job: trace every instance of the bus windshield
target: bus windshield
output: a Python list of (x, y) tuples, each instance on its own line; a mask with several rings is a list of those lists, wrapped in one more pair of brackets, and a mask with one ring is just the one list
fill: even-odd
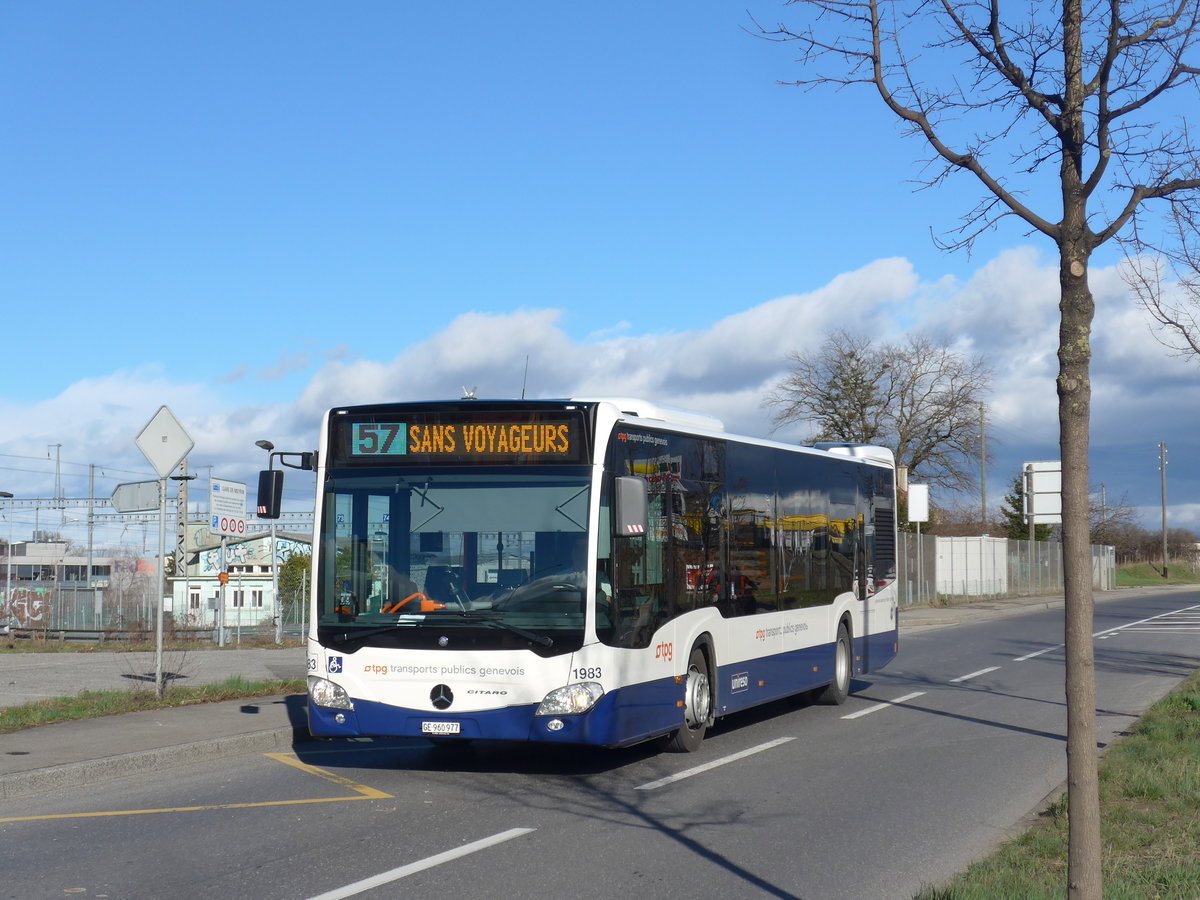
[(569, 652), (583, 645), (585, 557), (589, 486), (588, 471), (582, 467), (514, 470), (475, 466), (469, 469), (337, 470), (327, 477), (317, 593), (318, 636), (322, 643), (339, 644), (352, 651), (355, 644), (416, 648), (444, 646), (504, 649), (527, 647), (545, 655)]

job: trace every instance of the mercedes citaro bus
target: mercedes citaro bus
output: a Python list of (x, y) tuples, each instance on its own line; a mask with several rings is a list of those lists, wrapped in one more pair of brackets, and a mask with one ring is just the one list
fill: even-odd
[[(445, 741), (478, 739), (622, 746), (657, 738), (674, 750), (694, 751), (716, 717), (806, 691), (822, 702), (842, 703), (854, 676), (883, 666), (897, 654), (895, 476), (891, 451), (861, 444), (800, 446), (727, 434), (718, 419), (634, 399), (466, 401), (394, 403), (336, 408), (325, 414), (317, 453), (273, 455), (317, 473), (311, 611), (307, 647), (309, 728), (315, 736), (420, 736)], [(259, 516), (278, 517), (283, 473), (273, 467), (260, 477)]]

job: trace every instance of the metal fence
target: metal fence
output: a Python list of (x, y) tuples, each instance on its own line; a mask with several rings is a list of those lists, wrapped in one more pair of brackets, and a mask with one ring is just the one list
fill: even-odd
[[(988, 598), (1061, 593), (1063, 589), (1062, 547), (1060, 543), (1015, 541), (1000, 538), (918, 536), (901, 532), (898, 543), (898, 585), (901, 606), (946, 602), (959, 598)], [(30, 630), (58, 630), (63, 629), (131, 632), (154, 631), (156, 580), (149, 576), (105, 588), (89, 589), (82, 585), (14, 586), (11, 598), (5, 597), (0, 607), (0, 624)], [(1115, 585), (1115, 549), (1108, 546), (1092, 545), (1093, 588), (1110, 591)], [(289, 631), (302, 631), (307, 611), (302, 602), (285, 602), (282, 609), (283, 627)], [(274, 627), (269, 616), (264, 623), (246, 621), (244, 629), (233, 617), (226, 617), (226, 629), (237, 628), (238, 632), (273, 631)], [(168, 617), (169, 627), (202, 628), (213, 625), (215, 612), (199, 620)]]
[[(157, 580), (151, 576), (115, 586), (89, 588), (82, 584), (14, 585), (10, 597), (0, 597), (0, 624), (22, 632), (94, 631), (126, 634), (155, 633)], [(244, 621), (234, 612), (227, 611), (225, 627), (228, 634), (266, 633), (274, 634), (274, 623), (268, 610), (264, 618), (261, 610), (255, 610), (253, 615), (247, 614)], [(172, 631), (179, 629), (195, 632), (215, 629), (215, 611), (209, 610), (198, 616), (185, 612), (165, 615), (166, 628)], [(307, 617), (307, 608), (300, 602), (285, 602), (281, 611), (284, 629), (293, 634), (302, 631)]]
[[(1015, 541), (1002, 538), (920, 536), (901, 533), (898, 546), (898, 583), (901, 606), (946, 602), (960, 598), (992, 598), (1062, 593), (1063, 588), (1062, 544), (1054, 542)], [(1097, 590), (1112, 590), (1115, 586), (1115, 549), (1109, 546), (1092, 545), (1093, 588)]]

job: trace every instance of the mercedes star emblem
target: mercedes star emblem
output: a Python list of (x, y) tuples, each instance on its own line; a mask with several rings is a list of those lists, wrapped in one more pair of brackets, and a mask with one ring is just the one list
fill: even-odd
[(430, 693), (430, 698), (434, 707), (440, 710), (448, 708), (453, 703), (453, 694), (449, 686), (444, 684), (439, 684), (434, 687)]

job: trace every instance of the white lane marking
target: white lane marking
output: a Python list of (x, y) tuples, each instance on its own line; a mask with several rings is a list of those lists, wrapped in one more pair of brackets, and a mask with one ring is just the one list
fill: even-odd
[[(1196, 610), (1200, 610), (1200, 604), (1165, 613), (1097, 632), (1092, 635), (1093, 638), (1105, 639), (1115, 633), (1171, 616)], [(1064, 648), (1066, 644), (1057, 644), (1012, 660), (1018, 662), (1025, 661)]]
[(783, 737), (704, 764), (664, 778), (637, 786), (635, 790), (652, 790), (739, 760), (786, 743), (795, 739), (794, 737)]
[(1200, 605), (1185, 608), (1161, 614), (1132, 622), (1096, 633), (1093, 637), (1098, 637), (1107, 636), (1120, 631), (1133, 628), (1165, 618), (1194, 610), (1200, 609)]
[(997, 666), (993, 666), (991, 667), (985, 668), (972, 673), (955, 678), (950, 680), (950, 683), (960, 683), (991, 672), (996, 671), (1001, 667)]
[(1013, 662), (1022, 662), (1063, 648), (1066, 644), (1057, 644), (1025, 655), (1014, 659)]
[(515, 828), (397, 868), (316, 896), (309, 900), (340, 900), (392, 882), (407, 876), (465, 856), (535, 831), (535, 828)]
[(893, 700), (878, 704), (859, 711), (854, 713), (842, 716), (841, 718), (847, 720), (856, 719), (881, 710), (890, 708), (917, 697), (923, 696), (926, 693), (922, 691), (904, 695)]

